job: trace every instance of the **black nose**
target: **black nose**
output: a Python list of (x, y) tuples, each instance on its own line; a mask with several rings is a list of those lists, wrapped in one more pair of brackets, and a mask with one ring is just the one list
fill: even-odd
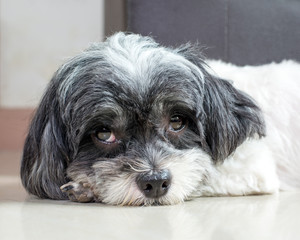
[(165, 171), (158, 172), (151, 174), (144, 174), (138, 177), (136, 181), (138, 186), (145, 196), (149, 198), (158, 198), (166, 194), (171, 184), (171, 177), (169, 171), (165, 170)]

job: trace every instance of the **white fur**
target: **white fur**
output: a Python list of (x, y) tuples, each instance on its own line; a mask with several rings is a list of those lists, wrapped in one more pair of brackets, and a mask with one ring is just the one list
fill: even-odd
[[(103, 178), (101, 169), (105, 169), (101, 163), (93, 166), (95, 170), (95, 183), (91, 184), (95, 186), (93, 190), (96, 196), (100, 196), (101, 201), (109, 204), (126, 205), (151, 205), (156, 202), (162, 204), (176, 204), (188, 199), (196, 191), (199, 186), (199, 183), (203, 182), (207, 176), (207, 173), (213, 171), (213, 167), (209, 156), (203, 152), (196, 149), (190, 149), (192, 150), (178, 151), (178, 153), (175, 149), (175, 153), (162, 159), (159, 168), (162, 169), (169, 169), (172, 174), (172, 184), (167, 194), (159, 199), (158, 200), (146, 198), (142, 192), (139, 189), (136, 183), (135, 179), (140, 172), (138, 169), (131, 168), (136, 172), (136, 174), (122, 173), (122, 175), (115, 178), (107, 179)], [(147, 172), (148, 166), (144, 166), (143, 170)], [(77, 183), (82, 180), (76, 179)], [(105, 189), (109, 189), (110, 191), (105, 191)]]
[(265, 116), (267, 129), (267, 137), (261, 140), (248, 141), (243, 144), (236, 150), (234, 154), (221, 165), (216, 168), (216, 177), (211, 179), (210, 187), (204, 195), (221, 195), (226, 194), (235, 195), (257, 193), (261, 192), (266, 193), (276, 192), (278, 187), (278, 177), (280, 182), (280, 189), (285, 190), (295, 189), (300, 187), (300, 159), (299, 155), (300, 143), (300, 64), (293, 61), (284, 61), (280, 63), (273, 63), (261, 66), (250, 66), (240, 67), (218, 61), (210, 61), (209, 63), (215, 74), (223, 78), (233, 81), (235, 87), (244, 91), (254, 98), (262, 109)]
[(248, 195), (266, 193), (276, 193), (279, 187), (279, 183), (274, 162), (271, 153), (265, 144), (264, 140), (248, 140), (236, 149), (235, 153), (226, 159), (224, 163), (217, 164), (215, 168), (211, 168), (210, 176), (207, 183), (198, 190), (196, 195), (203, 196), (215, 196), (236, 195), (234, 196), (243, 195)]

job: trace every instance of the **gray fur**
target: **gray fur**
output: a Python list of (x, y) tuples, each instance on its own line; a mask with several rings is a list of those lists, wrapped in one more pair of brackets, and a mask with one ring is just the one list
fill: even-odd
[[(86, 181), (98, 188), (102, 184), (101, 193), (107, 197), (96, 196), (97, 200), (113, 204), (130, 203), (141, 204), (157, 202), (161, 204), (174, 203), (179, 199), (151, 201), (142, 198), (116, 202), (106, 200), (111, 191), (111, 185), (106, 183), (117, 178), (131, 179), (133, 185), (139, 173), (161, 170), (171, 164), (172, 158), (178, 159), (185, 154), (197, 155), (190, 164), (208, 166), (203, 157), (203, 153), (209, 156), (212, 164), (224, 161), (242, 142), (256, 134), (262, 137), (265, 133), (264, 123), (260, 110), (249, 96), (233, 87), (228, 81), (218, 79), (208, 73), (198, 47), (187, 45), (175, 49), (159, 46), (152, 38), (131, 34), (118, 33), (102, 43), (95, 44), (60, 67), (52, 79), (33, 120), (25, 143), (21, 171), (22, 183), (29, 192), (42, 198), (66, 199), (68, 195), (60, 190), (60, 186), (70, 181)], [(96, 147), (90, 136), (100, 126), (106, 126), (112, 129), (120, 141), (115, 147)], [(174, 137), (168, 130), (169, 120), (173, 114), (183, 115), (188, 123), (182, 134)], [(185, 200), (190, 193), (183, 196)]]

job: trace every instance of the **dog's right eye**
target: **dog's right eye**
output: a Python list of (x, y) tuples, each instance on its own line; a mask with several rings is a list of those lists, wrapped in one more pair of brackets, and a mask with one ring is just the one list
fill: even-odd
[(115, 143), (117, 140), (114, 134), (109, 128), (103, 127), (98, 130), (91, 136), (93, 137), (97, 140), (103, 143), (108, 144)]
[(111, 158), (112, 158), (122, 151), (124, 151), (125, 146), (120, 138), (120, 135), (118, 134), (113, 130), (107, 127), (97, 127), (96, 129), (90, 132), (90, 139), (94, 145), (94, 147), (96, 147), (99, 154), (104, 157)]

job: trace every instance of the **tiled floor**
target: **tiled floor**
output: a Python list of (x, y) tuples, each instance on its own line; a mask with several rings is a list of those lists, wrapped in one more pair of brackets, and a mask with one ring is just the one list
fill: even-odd
[(109, 239), (199, 239), (252, 239), (293, 240), (300, 239), (300, 192), (294, 193), (281, 193), (276, 195), (218, 198), (201, 198), (181, 204), (173, 206), (139, 207), (120, 207), (97, 204), (79, 204), (63, 201), (39, 200), (28, 196), (22, 188), (18, 176), (20, 153), (10, 152), (0, 152), (0, 240), (37, 239)]

